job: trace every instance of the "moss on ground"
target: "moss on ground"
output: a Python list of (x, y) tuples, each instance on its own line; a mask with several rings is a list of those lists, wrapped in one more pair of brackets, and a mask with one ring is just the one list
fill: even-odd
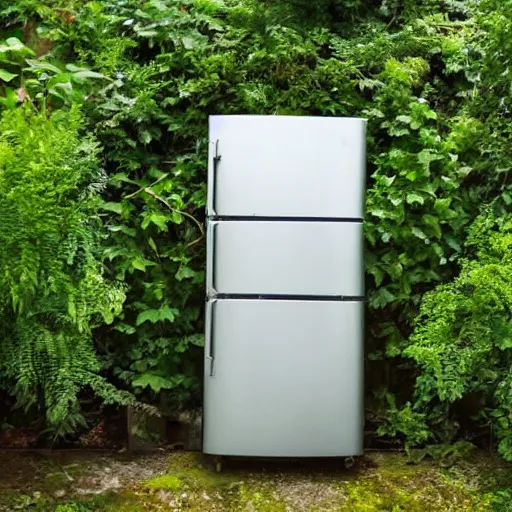
[[(511, 512), (512, 495), (506, 490), (512, 487), (512, 473), (509, 465), (480, 453), (449, 468), (443, 468), (437, 463), (425, 460), (414, 465), (402, 454), (377, 454), (367, 457), (355, 469), (347, 470), (332, 463), (292, 465), (262, 461), (236, 462), (223, 473), (218, 474), (205, 464), (199, 454), (183, 453), (169, 454), (167, 468), (157, 475), (124, 485), (114, 491), (84, 496), (73, 494), (73, 483), (67, 478), (66, 496), (57, 499), (54, 489), (66, 483), (60, 477), (52, 476), (51, 466), (45, 465), (46, 475), (40, 481), (39, 494), (19, 492), (14, 489), (0, 493), (0, 510), (32, 510), (38, 512), (150, 512), (169, 510), (198, 511), (303, 512), (449, 512), (482, 511)], [(79, 467), (71, 467), (74, 481), (79, 481)]]
[(179, 491), (182, 487), (182, 483), (179, 477), (171, 474), (172, 475), (162, 475), (154, 478), (144, 483), (143, 486), (148, 489), (153, 490), (161, 490), (175, 492)]

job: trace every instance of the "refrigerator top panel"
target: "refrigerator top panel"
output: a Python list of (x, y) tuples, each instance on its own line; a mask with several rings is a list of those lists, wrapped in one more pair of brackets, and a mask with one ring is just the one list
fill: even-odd
[(366, 146), (365, 142), (366, 120), (357, 118), (302, 117), (297, 116), (209, 116), (209, 166), (207, 215), (225, 217), (234, 216), (327, 218), (363, 218), (364, 202)]

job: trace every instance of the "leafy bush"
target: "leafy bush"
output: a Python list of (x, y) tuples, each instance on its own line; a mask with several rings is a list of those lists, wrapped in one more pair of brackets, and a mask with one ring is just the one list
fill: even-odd
[[(434, 432), (437, 440), (451, 441), (457, 432), (457, 419), (453, 412), (453, 405), (469, 395), (480, 397), (479, 407), (475, 412), (483, 425), (491, 424), (499, 440), (498, 450), (507, 460), (512, 460), (512, 395), (511, 391), (512, 339), (512, 219), (510, 215), (497, 218), (491, 212), (478, 218), (471, 228), (466, 243), (467, 257), (463, 260), (460, 275), (452, 282), (441, 285), (424, 295), (415, 331), (402, 355), (415, 361), (421, 371), (416, 381), (413, 414), (408, 406), (394, 418), (390, 418), (390, 424), (405, 433), (412, 445), (425, 441), (418, 437), (418, 432)], [(403, 418), (406, 411), (414, 418), (401, 429), (397, 418)]]
[(106, 279), (99, 258), (101, 223), (96, 211), (100, 201), (99, 193), (105, 186), (105, 176), (98, 163), (99, 146), (92, 137), (84, 136), (81, 115), (76, 109), (48, 118), (28, 107), (4, 112), (0, 120), (0, 265), (0, 376), (2, 385), (16, 395), (24, 407), (38, 406), (45, 414), (48, 425), (57, 436), (72, 432), (81, 423), (78, 396), (83, 386), (89, 386), (108, 403), (127, 400), (99, 375), (100, 367), (92, 342), (92, 330), (98, 325), (111, 323), (121, 311), (125, 296), (122, 286)]

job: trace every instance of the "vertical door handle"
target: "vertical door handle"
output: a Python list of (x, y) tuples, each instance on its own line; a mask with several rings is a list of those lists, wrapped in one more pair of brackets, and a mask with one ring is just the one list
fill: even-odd
[(212, 296), (216, 295), (215, 284), (215, 272), (216, 250), (215, 245), (216, 237), (216, 233), (217, 221), (208, 221), (207, 230), (207, 296), (208, 298)]
[(214, 299), (212, 300), (208, 300), (206, 306), (205, 350), (206, 350), (205, 359), (209, 366), (208, 371), (209, 376), (214, 376), (214, 365), (215, 351), (214, 353), (215, 341), (214, 325), (215, 319), (215, 310), (216, 300)]
[(219, 164), (221, 159), (221, 155), (219, 153), (219, 140), (216, 140), (214, 144), (213, 159), (212, 176), (210, 184), (210, 188), (211, 188), (209, 196), (209, 215), (213, 216), (217, 216), (216, 207), (216, 197), (217, 173)]

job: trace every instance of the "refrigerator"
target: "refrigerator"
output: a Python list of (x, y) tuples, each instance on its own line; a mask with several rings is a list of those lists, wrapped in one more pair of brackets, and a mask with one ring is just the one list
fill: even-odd
[(348, 457), (360, 455), (363, 449), (363, 334), (364, 310), (363, 223), (365, 179), (365, 138), (366, 123), (365, 119), (285, 116), (219, 116), (209, 117), (209, 156), (207, 210), (207, 284), (203, 426), (203, 452), (217, 456), (294, 457)]

